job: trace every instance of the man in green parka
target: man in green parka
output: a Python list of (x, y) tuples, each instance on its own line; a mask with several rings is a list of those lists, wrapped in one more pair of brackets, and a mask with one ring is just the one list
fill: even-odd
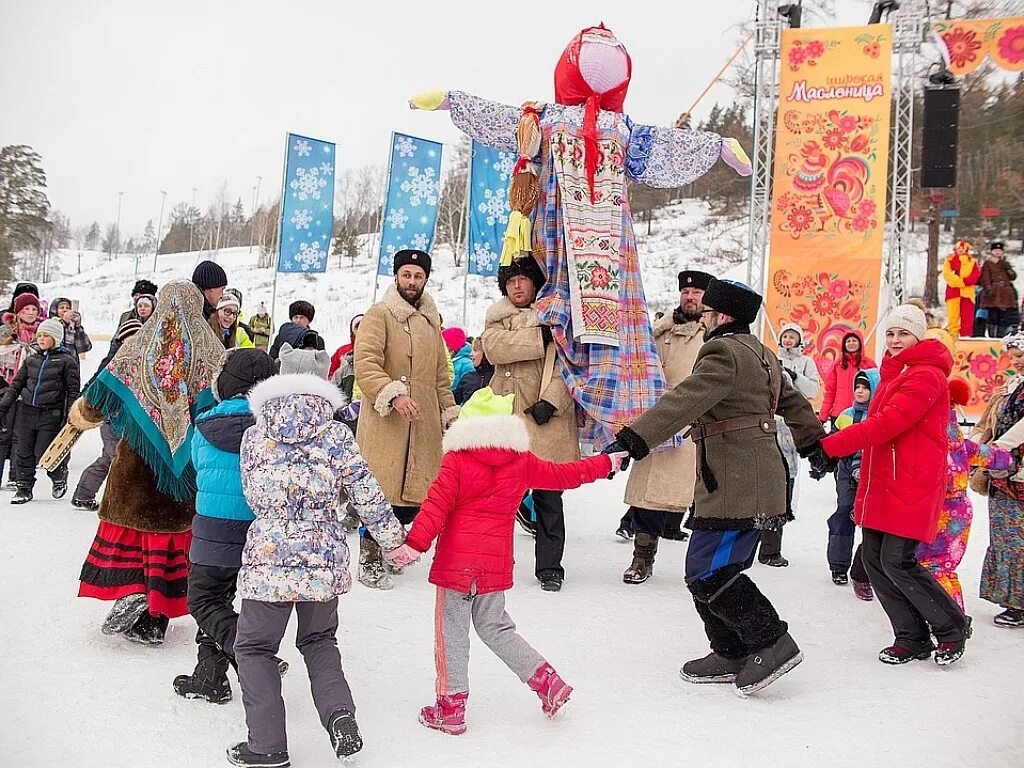
[(687, 553), (684, 577), (711, 644), (711, 655), (685, 663), (680, 676), (694, 683), (733, 682), (739, 694), (747, 695), (765, 687), (802, 662), (802, 655), (773, 606), (744, 572), (753, 562), (763, 530), (776, 530), (792, 517), (789, 505), (786, 465), (777, 444), (775, 414), (781, 415), (792, 431), (799, 452), (810, 459), (812, 468), (825, 468), (831, 461), (819, 447), (824, 432), (811, 406), (784, 375), (777, 357), (750, 332), (763, 298), (742, 283), (713, 279), (704, 294), (705, 340), (691, 374), (638, 419), (617, 434), (617, 440), (607, 450), (627, 450), (634, 459), (643, 459), (653, 448), (684, 429), (697, 444), (697, 479), (693, 511), (686, 525), (693, 530)]

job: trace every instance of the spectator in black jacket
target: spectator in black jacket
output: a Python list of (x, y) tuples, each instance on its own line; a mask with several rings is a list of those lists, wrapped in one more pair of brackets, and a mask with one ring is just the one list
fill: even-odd
[[(274, 360), (278, 361), (281, 345), (287, 343), (294, 349), (310, 348), (315, 349), (324, 349), (322, 338), (309, 327), (315, 315), (315, 309), (313, 305), (306, 301), (299, 300), (291, 303), (289, 307), (290, 322), (282, 324), (270, 348), (269, 353)], [(306, 342), (306, 336), (312, 333), (319, 342), (320, 346)]]
[[(80, 395), (80, 368), (77, 356), (62, 346), (64, 328), (59, 320), (52, 318), (40, 323), (32, 353), (27, 356), (13, 381), (0, 400), (0, 419), (13, 406), (16, 399), (20, 401), (14, 424), (16, 436), (17, 493), (10, 503), (23, 504), (32, 500), (36, 465), (65, 422), (70, 406)], [(52, 494), (54, 498), (62, 498), (67, 491), (68, 468), (66, 459), (61, 465), (47, 473), (53, 482)]]
[(474, 371), (465, 374), (460, 381), (453, 394), (457, 405), (463, 405), (475, 391), (488, 386), (494, 374), (494, 366), (487, 360), (482, 347), (481, 339), (477, 337), (472, 340), (472, 360), (474, 367)]

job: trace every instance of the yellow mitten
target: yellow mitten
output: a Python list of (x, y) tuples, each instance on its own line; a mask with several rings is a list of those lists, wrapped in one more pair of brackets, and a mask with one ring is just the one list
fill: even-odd
[(434, 111), (448, 108), (448, 93), (444, 90), (435, 90), (417, 94), (409, 99), (410, 108), (428, 111)]

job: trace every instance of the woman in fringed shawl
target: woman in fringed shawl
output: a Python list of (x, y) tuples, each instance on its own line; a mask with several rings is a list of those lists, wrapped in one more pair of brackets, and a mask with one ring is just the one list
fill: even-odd
[(187, 614), (186, 584), (196, 488), (194, 470), (189, 460), (194, 416), (214, 403), (208, 385), (225, 349), (203, 317), (203, 296), (191, 282), (170, 282), (159, 292), (156, 311), (142, 329), (127, 341), (72, 407), (68, 422), (82, 431), (107, 422), (119, 439), (99, 509), (100, 525), (81, 572), (79, 596), (116, 601), (102, 627), (105, 634), (123, 633), (134, 642), (161, 644), (169, 619)]
[(739, 144), (714, 133), (635, 124), (622, 110), (631, 74), (631, 60), (623, 45), (603, 25), (585, 29), (568, 44), (554, 71), (555, 103), (528, 103), (521, 107), (491, 102), (460, 91), (437, 91), (412, 97), (410, 107), (429, 110), (450, 109), (453, 122), (461, 131), (483, 144), (518, 155), (509, 198), (512, 210), (500, 264), (509, 265), (513, 257), (530, 250), (546, 272), (547, 282), (537, 296), (536, 307), (544, 324), (551, 327), (561, 364), (558, 368), (584, 416), (581, 440), (602, 447), (612, 441), (613, 435), (654, 405), (666, 387), (655, 347), (642, 286), (625, 180), (663, 188), (681, 187), (706, 174), (721, 158), (744, 176), (751, 170)]

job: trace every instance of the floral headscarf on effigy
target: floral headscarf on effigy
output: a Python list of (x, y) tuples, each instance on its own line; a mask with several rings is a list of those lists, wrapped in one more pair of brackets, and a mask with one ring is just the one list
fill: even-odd
[(190, 444), (194, 418), (197, 412), (214, 403), (209, 385), (225, 349), (203, 317), (203, 296), (195, 285), (188, 281), (174, 281), (165, 285), (158, 294), (156, 309), (141, 330), (124, 343), (115, 356), (84, 394), (88, 402), (101, 412), (115, 433), (126, 440), (154, 473), (159, 490), (184, 501), (195, 494), (194, 471), (190, 463)]

